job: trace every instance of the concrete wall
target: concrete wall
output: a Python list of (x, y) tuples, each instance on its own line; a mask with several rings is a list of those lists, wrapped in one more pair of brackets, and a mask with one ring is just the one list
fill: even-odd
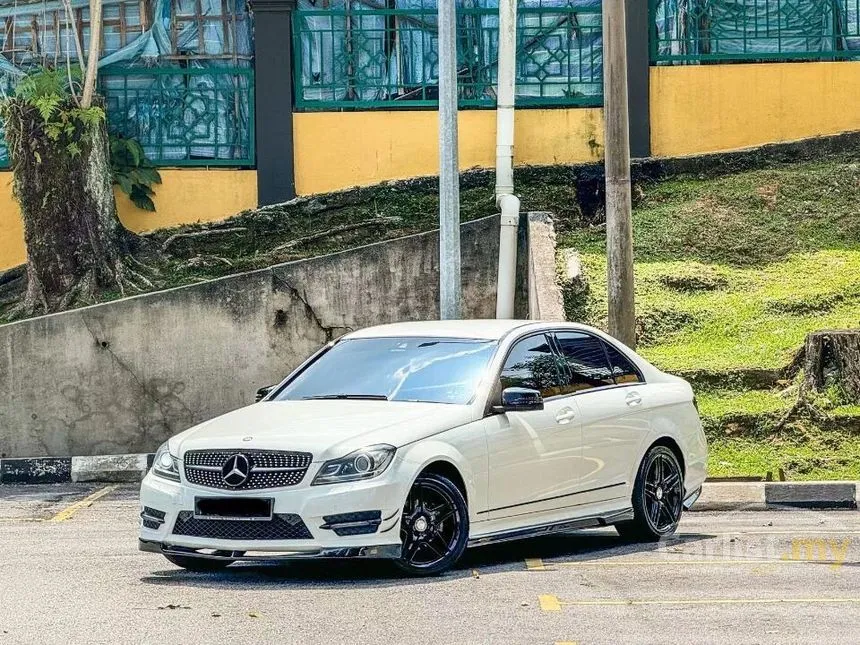
[[(370, 185), (385, 181), (438, 174), (438, 113), (434, 111), (367, 111), (363, 112), (294, 113), (296, 191), (302, 196), (362, 185)], [(600, 160), (603, 148), (603, 128), (602, 109), (588, 108), (564, 109), (523, 109), (516, 112), (516, 131), (515, 162), (520, 165), (574, 164)], [(462, 169), (475, 167), (492, 168), (495, 164), (496, 111), (492, 110), (462, 110), (459, 116), (459, 162)]]
[(718, 152), (860, 130), (860, 61), (833, 62), (706, 65), (651, 68), (651, 146), (653, 156), (668, 157)]
[[(157, 211), (153, 213), (136, 208), (126, 196), (117, 190), (117, 204), (120, 218), (127, 227), (136, 232), (141, 232), (190, 223), (222, 220), (243, 210), (257, 207), (257, 172), (251, 170), (161, 169), (162, 184), (155, 187), (156, 195), (154, 199)], [(12, 196), (12, 173), (4, 170), (0, 175), (0, 271), (24, 263), (26, 258), (22, 224), (17, 203)]]
[[(166, 437), (219, 414), (252, 402), (257, 388), (279, 381), (288, 371), (326, 341), (347, 331), (384, 322), (438, 317), (438, 235), (435, 231), (191, 286), (6, 325), (0, 327), (0, 456), (42, 456), (152, 452)], [(498, 217), (489, 217), (462, 226), (464, 317), (494, 317), (498, 242)]]

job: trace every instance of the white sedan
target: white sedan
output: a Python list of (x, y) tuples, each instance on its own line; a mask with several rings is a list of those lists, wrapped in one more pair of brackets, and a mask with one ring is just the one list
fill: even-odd
[(467, 547), (587, 527), (613, 525), (624, 538), (653, 542), (675, 531), (683, 509), (696, 501), (705, 477), (707, 446), (689, 383), (662, 372), (624, 346), (596, 329), (577, 324), (492, 320), (399, 323), (375, 327), (349, 334), (319, 350), (256, 404), (231, 412), (176, 435), (160, 447), (141, 488), (140, 549), (164, 554), (172, 563), (193, 570), (215, 570), (238, 560), (345, 557), (390, 558), (411, 575), (435, 574), (452, 567)]

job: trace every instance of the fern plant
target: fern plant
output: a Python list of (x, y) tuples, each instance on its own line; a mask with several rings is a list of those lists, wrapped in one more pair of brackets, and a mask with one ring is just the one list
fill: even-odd
[(110, 152), (113, 180), (138, 208), (152, 212), (156, 211), (152, 198), (155, 194), (152, 186), (161, 183), (161, 177), (153, 163), (147, 158), (141, 145), (137, 140), (119, 135), (111, 135), (110, 142)]
[[(3, 117), (3, 104), (11, 100), (22, 101), (37, 111), (42, 121), (42, 129), (46, 137), (54, 142), (72, 158), (82, 155), (82, 142), (91, 128), (100, 126), (107, 116), (102, 106), (81, 107), (78, 97), (83, 72), (79, 66), (75, 65), (65, 69), (38, 68), (25, 76), (16, 85), (14, 98), (0, 102), (0, 117)], [(153, 185), (161, 183), (161, 177), (137, 140), (113, 134), (110, 139), (110, 151), (112, 179), (137, 207), (149, 211), (155, 211)], [(36, 158), (41, 161), (39, 153), (35, 152)]]

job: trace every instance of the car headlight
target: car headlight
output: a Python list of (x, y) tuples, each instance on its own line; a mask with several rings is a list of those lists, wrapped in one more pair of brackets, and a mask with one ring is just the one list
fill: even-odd
[(379, 444), (357, 450), (341, 458), (327, 461), (322, 466), (312, 482), (312, 485), (316, 485), (338, 483), (368, 479), (380, 475), (390, 464), (396, 451), (396, 447), (386, 444)]
[(158, 448), (153, 461), (152, 470), (153, 474), (163, 478), (178, 482), (180, 480), (178, 464), (178, 458), (170, 454), (167, 441)]

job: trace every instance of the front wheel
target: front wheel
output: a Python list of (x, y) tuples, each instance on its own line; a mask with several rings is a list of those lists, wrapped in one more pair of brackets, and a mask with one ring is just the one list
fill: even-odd
[(403, 547), (401, 557), (394, 562), (409, 575), (420, 576), (439, 574), (453, 566), (465, 550), (468, 541), (469, 525), (468, 510), (463, 494), (454, 483), (444, 476), (432, 473), (427, 473), (419, 476), (411, 488), (403, 510), (400, 533)]
[(666, 536), (673, 534), (677, 528), (682, 511), (684, 486), (681, 468), (677, 458), (671, 450), (664, 446), (653, 446), (645, 456), (638, 472), (632, 499), (634, 514), (633, 520), (616, 524), (617, 531), (625, 539), (642, 542), (655, 542)]

